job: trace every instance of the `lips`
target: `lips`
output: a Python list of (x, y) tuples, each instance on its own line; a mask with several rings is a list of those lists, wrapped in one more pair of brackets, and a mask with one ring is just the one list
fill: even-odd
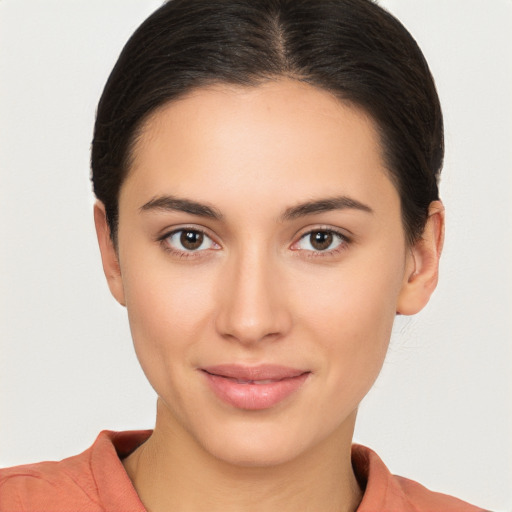
[(310, 371), (282, 366), (272, 365), (244, 366), (240, 365), (219, 365), (201, 368), (212, 391), (224, 402), (236, 408), (248, 410), (258, 410), (267, 409), (275, 406), (299, 390), (310, 375)]

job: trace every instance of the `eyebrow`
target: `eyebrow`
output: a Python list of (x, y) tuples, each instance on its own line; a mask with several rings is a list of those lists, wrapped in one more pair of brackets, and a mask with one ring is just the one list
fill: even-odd
[[(347, 196), (339, 196), (331, 198), (326, 198), (304, 202), (292, 207), (287, 208), (280, 217), (280, 221), (287, 221), (310, 215), (336, 210), (353, 209), (369, 213), (373, 213), (373, 211), (368, 205)], [(140, 208), (141, 211), (179, 211), (202, 217), (218, 220), (223, 220), (223, 215), (216, 207), (188, 199), (167, 195), (153, 198)]]
[(352, 209), (358, 210), (369, 213), (373, 213), (373, 211), (368, 205), (347, 196), (337, 196), (337, 197), (315, 200), (299, 204), (295, 206), (286, 209), (281, 218), (282, 221), (293, 220), (305, 216), (331, 211), (335, 210)]
[(214, 207), (188, 199), (180, 198), (174, 196), (166, 195), (151, 199), (140, 208), (141, 211), (179, 211), (202, 217), (208, 218), (216, 220), (221, 220), (223, 217), (222, 213)]

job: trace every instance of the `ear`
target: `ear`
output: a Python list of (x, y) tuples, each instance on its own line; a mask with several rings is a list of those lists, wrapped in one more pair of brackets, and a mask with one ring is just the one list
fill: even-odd
[(110, 229), (107, 222), (105, 209), (104, 205), (101, 201), (97, 201), (94, 206), (94, 218), (98, 242), (100, 250), (103, 268), (110, 290), (115, 299), (122, 305), (125, 306), (124, 291), (121, 273), (117, 251), (112, 240)]
[(439, 261), (444, 241), (445, 211), (441, 201), (433, 201), (429, 207), (428, 218), (422, 236), (409, 250), (406, 274), (398, 300), (396, 310), (398, 314), (413, 315), (425, 307), (437, 285), (438, 279)]

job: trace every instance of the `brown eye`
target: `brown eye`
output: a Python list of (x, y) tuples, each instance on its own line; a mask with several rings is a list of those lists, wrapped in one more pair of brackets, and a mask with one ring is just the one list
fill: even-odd
[(311, 246), (316, 250), (323, 251), (329, 248), (333, 244), (334, 237), (332, 232), (324, 231), (316, 231), (318, 232), (313, 232), (309, 234)]
[(186, 230), (181, 231), (180, 242), (183, 247), (187, 250), (197, 250), (202, 245), (204, 238), (203, 233), (196, 231)]
[(221, 247), (213, 241), (209, 236), (200, 230), (196, 229), (191, 229), (183, 228), (175, 231), (163, 237), (162, 240), (167, 249), (176, 254), (183, 254), (188, 253), (190, 254), (203, 252), (212, 249), (217, 250)]
[(348, 245), (349, 241), (345, 236), (333, 230), (325, 229), (318, 229), (305, 233), (292, 247), (293, 250), (297, 250), (320, 254), (320, 253), (331, 254)]

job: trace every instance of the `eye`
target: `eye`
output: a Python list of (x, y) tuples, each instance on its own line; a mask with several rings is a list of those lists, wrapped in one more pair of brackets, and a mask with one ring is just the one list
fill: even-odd
[(341, 234), (331, 230), (318, 229), (304, 234), (292, 248), (295, 250), (303, 250), (317, 252), (330, 252), (335, 251), (348, 242), (347, 238), (342, 235)]
[(219, 247), (210, 237), (200, 230), (188, 228), (184, 228), (172, 232), (164, 237), (163, 240), (171, 251), (179, 253), (183, 253), (198, 252), (210, 249), (217, 249)]

